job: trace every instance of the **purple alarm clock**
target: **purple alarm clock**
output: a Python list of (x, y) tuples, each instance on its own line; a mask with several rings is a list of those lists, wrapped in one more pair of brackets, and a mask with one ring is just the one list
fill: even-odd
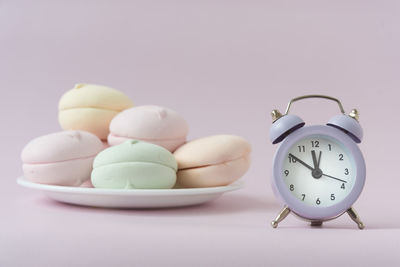
[[(285, 205), (283, 209), (271, 224), (275, 228), (291, 211), (298, 216), (311, 222), (311, 226), (321, 226), (323, 221), (333, 219), (347, 212), (360, 229), (365, 228), (352, 206), (361, 193), (365, 182), (366, 168), (363, 156), (357, 144), (362, 140), (363, 132), (358, 120), (358, 112), (354, 109), (347, 116), (339, 99), (321, 95), (308, 95), (295, 98), (290, 101), (284, 115), (280, 114), (278, 110), (272, 110), (273, 123), (270, 130), (270, 139), (273, 144), (281, 143), (278, 148), (274, 157), (272, 186), (275, 194)], [(304, 126), (304, 121), (299, 117), (288, 113), (292, 103), (307, 98), (321, 98), (336, 101), (342, 114), (335, 116), (325, 125)]]

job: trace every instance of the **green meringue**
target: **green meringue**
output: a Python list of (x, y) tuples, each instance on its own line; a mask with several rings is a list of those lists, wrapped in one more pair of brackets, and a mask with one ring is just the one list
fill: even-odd
[(91, 176), (92, 185), (97, 188), (118, 189), (168, 189), (173, 187), (176, 181), (177, 163), (173, 155), (163, 147), (153, 144), (136, 140), (129, 140), (119, 145), (110, 147), (98, 154), (93, 163), (93, 170)]

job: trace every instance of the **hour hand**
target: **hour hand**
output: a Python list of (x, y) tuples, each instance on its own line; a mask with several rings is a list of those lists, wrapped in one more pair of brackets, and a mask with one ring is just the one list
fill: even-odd
[(318, 159), (318, 162), (317, 165), (319, 169), (321, 159), (322, 151), (320, 151)]
[(312, 171), (315, 169), (309, 165), (297, 157), (290, 153), (289, 152), (289, 156), (296, 160), (298, 162), (306, 167)]
[(319, 166), (320, 164), (320, 162), (322, 151), (320, 151), (319, 156), (317, 161), (317, 159), (315, 150), (313, 150), (311, 151), (314, 167), (315, 170), (320, 170)]

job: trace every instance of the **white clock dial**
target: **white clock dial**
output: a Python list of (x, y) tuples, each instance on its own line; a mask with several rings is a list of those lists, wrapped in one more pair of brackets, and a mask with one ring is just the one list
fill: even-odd
[(298, 141), (289, 149), (283, 165), (282, 176), (288, 188), (294, 196), (303, 202), (311, 206), (318, 207), (326, 207), (334, 205), (342, 201), (351, 191), (354, 185), (357, 174), (353, 157), (343, 145), (334, 139), (330, 137), (322, 135), (312, 135)]

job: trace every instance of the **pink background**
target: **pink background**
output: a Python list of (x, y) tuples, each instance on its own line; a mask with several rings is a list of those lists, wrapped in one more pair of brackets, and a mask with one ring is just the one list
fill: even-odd
[[(0, 100), (2, 177), (0, 181), (0, 266), (133, 266), (344, 266), (400, 266), (399, 162), (400, 158), (399, 131), (400, 3), (396, 1), (180, 1), (10, 1), (0, 1)], [(253, 165), (245, 176), (246, 188), (223, 196), (213, 203), (192, 208), (161, 210), (112, 210), (77, 207), (55, 203), (36, 192), (16, 186), (15, 180), (22, 173), (19, 155), (22, 148), (33, 137), (59, 130), (57, 119), (57, 104), (61, 94), (78, 82), (98, 83), (114, 87), (127, 93), (137, 105), (156, 104), (170, 107), (183, 114), (191, 126), (190, 138), (221, 133), (237, 134), (247, 138), (253, 146)], [(322, 229), (313, 229), (291, 215), (275, 230), (268, 225), (282, 207), (276, 202), (270, 188), (272, 158), (275, 148), (269, 142), (270, 110), (274, 108), (284, 109), (290, 98), (309, 93), (328, 94), (341, 99), (347, 112), (354, 107), (360, 109), (365, 138), (361, 146), (367, 162), (367, 184), (355, 207), (368, 228), (360, 232), (347, 215), (326, 223)], [(334, 103), (309, 101), (295, 105), (292, 110), (310, 123), (324, 123), (339, 111)]]

